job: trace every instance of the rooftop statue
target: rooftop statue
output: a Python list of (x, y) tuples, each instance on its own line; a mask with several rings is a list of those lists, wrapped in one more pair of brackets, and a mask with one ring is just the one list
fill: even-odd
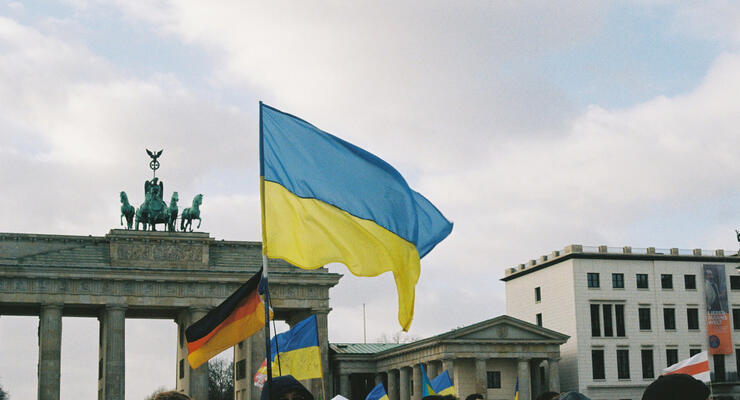
[[(163, 150), (151, 151), (147, 149), (147, 153), (151, 158), (149, 165), (153, 172), (153, 178), (144, 182), (144, 202), (135, 210), (129, 203), (126, 193), (122, 191), (120, 195), (122, 205), (121, 210), (121, 225), (123, 225), (123, 218), (126, 217), (127, 229), (132, 229), (132, 225), (136, 225), (134, 229), (139, 230), (140, 224), (142, 229), (156, 231), (156, 224), (164, 224), (167, 231), (172, 232), (177, 232), (178, 205), (179, 197), (178, 192), (173, 192), (169, 206), (163, 201), (164, 185), (156, 175), (156, 171), (160, 166), (158, 159), (162, 154)], [(202, 203), (202, 195), (198, 193), (193, 201), (193, 206), (184, 210), (181, 221), (180, 229), (185, 232), (188, 228), (192, 232), (192, 219), (198, 219), (198, 229), (201, 223), (199, 207)]]

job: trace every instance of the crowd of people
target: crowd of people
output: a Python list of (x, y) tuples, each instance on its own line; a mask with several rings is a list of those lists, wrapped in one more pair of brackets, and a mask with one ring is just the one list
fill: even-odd
[[(702, 382), (689, 375), (679, 374), (673, 374), (659, 377), (647, 387), (642, 396), (642, 400), (707, 400), (711, 398), (710, 389)], [(264, 388), (269, 388), (270, 399), (267, 398), (267, 391), (263, 388), (261, 400), (314, 400), (314, 395), (297, 380), (289, 375), (274, 378), (271, 383), (266, 383)], [(590, 400), (586, 395), (571, 391), (562, 393), (546, 392), (539, 395), (535, 400)], [(153, 400), (192, 400), (189, 396), (177, 391), (160, 392)], [(459, 400), (453, 395), (431, 395), (423, 398), (423, 400)], [(483, 396), (479, 394), (468, 395), (465, 400), (483, 400)], [(345, 400), (343, 396), (336, 396), (333, 400)]]

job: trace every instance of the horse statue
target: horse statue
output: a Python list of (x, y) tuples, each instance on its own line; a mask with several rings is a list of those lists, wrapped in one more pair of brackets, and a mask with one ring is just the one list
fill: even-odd
[(133, 219), (135, 211), (134, 206), (130, 205), (125, 191), (120, 191), (120, 201), (122, 205), (121, 208), (121, 214), (120, 223), (123, 227), (123, 219), (125, 216), (127, 222), (126, 229), (131, 230), (132, 229)]
[(139, 229), (139, 223), (143, 223), (143, 230), (147, 230), (150, 226), (152, 231), (156, 231), (156, 223), (169, 224), (169, 211), (166, 204), (162, 199), (163, 187), (163, 183), (158, 181), (158, 178), (154, 177), (151, 181), (145, 181), (145, 201), (136, 211), (136, 229)]
[(178, 209), (177, 202), (179, 201), (179, 197), (178, 192), (173, 192), (168, 210), (168, 215), (167, 230), (170, 232), (176, 232), (176, 222), (178, 215)]
[(186, 208), (183, 210), (180, 229), (184, 232), (188, 228), (192, 233), (192, 220), (197, 218), (199, 222), (197, 228), (195, 229), (199, 229), (201, 222), (199, 206), (202, 204), (202, 194), (197, 194), (194, 198), (192, 202), (192, 207)]

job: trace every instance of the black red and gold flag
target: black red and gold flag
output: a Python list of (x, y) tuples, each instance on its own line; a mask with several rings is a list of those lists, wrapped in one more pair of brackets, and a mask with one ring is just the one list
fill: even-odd
[[(188, 327), (185, 332), (188, 350), (188, 361), (192, 368), (196, 368), (224, 350), (235, 345), (256, 333), (265, 326), (265, 305), (258, 291), (262, 273), (261, 269), (242, 286), (219, 305), (199, 320)], [(272, 310), (269, 317), (272, 318)]]

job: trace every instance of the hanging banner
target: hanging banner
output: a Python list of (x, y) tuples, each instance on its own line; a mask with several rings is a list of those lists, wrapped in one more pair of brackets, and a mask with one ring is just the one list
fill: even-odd
[(707, 329), (709, 348), (710, 354), (734, 354), (734, 349), (732, 343), (729, 310), (727, 296), (727, 290), (725, 270), (725, 265), (716, 265), (706, 264), (703, 266), (704, 276), (704, 286), (706, 303), (707, 325)]

